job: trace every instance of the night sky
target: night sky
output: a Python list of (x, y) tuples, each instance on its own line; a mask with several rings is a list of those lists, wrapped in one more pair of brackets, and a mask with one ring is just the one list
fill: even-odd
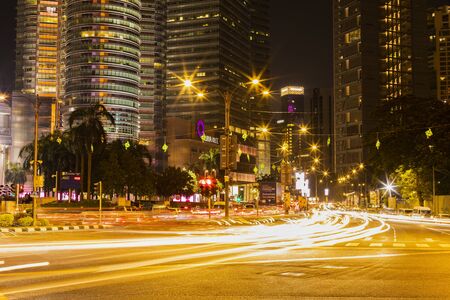
[[(332, 20), (331, 1), (327, 0), (302, 1), (294, 0), (271, 0), (271, 14), (273, 57), (271, 64), (272, 74), (276, 79), (275, 88), (285, 84), (301, 84), (307, 87), (331, 87), (332, 79)], [(0, 91), (12, 90), (14, 83), (14, 72), (15, 6), (16, 0), (0, 0), (2, 3), (0, 25), (3, 45), (0, 46)]]

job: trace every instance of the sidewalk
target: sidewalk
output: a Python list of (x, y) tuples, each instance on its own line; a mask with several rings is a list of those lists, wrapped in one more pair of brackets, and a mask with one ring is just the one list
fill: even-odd
[(109, 226), (101, 225), (79, 225), (77, 226), (54, 226), (32, 227), (18, 227), (0, 228), (0, 232), (3, 233), (11, 233), (32, 232), (44, 232), (63, 231), (86, 230), (98, 229), (102, 229), (109, 228)]

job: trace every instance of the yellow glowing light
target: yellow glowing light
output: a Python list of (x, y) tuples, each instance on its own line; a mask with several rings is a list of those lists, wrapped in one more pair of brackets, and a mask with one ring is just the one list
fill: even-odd
[(353, 174), (356, 174), (357, 172), (356, 168), (355, 170), (354, 168), (352, 171)]
[(270, 91), (266, 90), (264, 90), (262, 94), (265, 96), (266, 96), (270, 95)]
[(308, 131), (308, 127), (304, 126), (301, 126), (300, 128), (300, 132), (304, 134), (306, 134)]
[(315, 164), (317, 164), (321, 161), (317, 158), (315, 158), (314, 161)]
[(253, 85), (259, 85), (260, 84), (260, 80), (256, 78), (253, 78), (255, 79), (251, 79), (253, 80), (251, 81)]
[(0, 101), (3, 101), (7, 99), (7, 95), (5, 94), (0, 94)]
[(187, 89), (188, 88), (192, 87), (192, 81), (188, 79), (184, 80), (184, 85)]
[(319, 147), (317, 146), (319, 145), (314, 144), (311, 146), (311, 150), (313, 151), (317, 151)]
[(360, 168), (361, 170), (365, 168), (363, 167), (365, 167), (363, 163), (362, 162), (359, 166), (359, 170)]
[(205, 94), (201, 92), (197, 94), (197, 97), (200, 98), (204, 98), (205, 96)]
[(329, 172), (328, 171), (324, 171), (323, 174), (325, 177), (329, 176)]

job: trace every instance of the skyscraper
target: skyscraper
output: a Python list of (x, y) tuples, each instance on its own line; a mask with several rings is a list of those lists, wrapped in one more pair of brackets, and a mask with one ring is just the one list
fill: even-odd
[(441, 6), (432, 13), (434, 42), (433, 48), (434, 52), (434, 66), (437, 89), (437, 98), (445, 102), (450, 102), (450, 28), (449, 24), (450, 6)]
[(66, 14), (67, 18), (66, 47), (65, 95), (65, 115), (77, 108), (101, 102), (115, 118), (115, 127), (108, 127), (107, 131), (110, 138), (137, 140), (139, 135), (139, 102), (140, 64), (141, 0), (135, 0), (123, 1), (119, 0), (67, 0)]
[(165, 131), (165, 96), (166, 64), (166, 0), (142, 0), (141, 43), (141, 78), (139, 102), (140, 104), (139, 112), (140, 118), (140, 132), (139, 137), (140, 143), (146, 145), (150, 151), (155, 161), (157, 167), (162, 168), (166, 165), (167, 161), (162, 149), (164, 143)]
[(33, 140), (34, 116), (33, 112), (37, 96), (39, 101), (39, 134), (49, 133), (57, 127), (58, 116), (57, 107), (59, 94), (58, 89), (59, 75), (61, 70), (59, 66), (60, 8), (60, 1), (54, 0), (39, 0), (33, 1), (17, 0), (16, 54), (16, 72), (15, 87), (12, 99), (12, 129), (13, 141), (11, 159), (16, 162), (21, 148)]
[(373, 119), (373, 113), (377, 105), (383, 100), (387, 100), (402, 96), (411, 95), (422, 97), (429, 97), (429, 70), (427, 64), (426, 0), (385, 0), (373, 1), (353, 0), (343, 1), (335, 0), (333, 9), (334, 13), (334, 95), (335, 139), (335, 169), (338, 174), (349, 170), (367, 159), (367, 148), (363, 144), (363, 138), (372, 132), (377, 120)]
[[(196, 124), (200, 121), (204, 124), (207, 135), (218, 137), (224, 125), (224, 99), (220, 92), (234, 91), (231, 107), (231, 123), (234, 129), (240, 132), (245, 131), (249, 124), (247, 106), (250, 97), (242, 86), (249, 82), (252, 70), (250, 62), (250, 11), (248, 1), (237, 0), (222, 0), (213, 2), (197, 0), (167, 0), (167, 7), (167, 77), (167, 117), (172, 118), (181, 118), (189, 121), (192, 133), (188, 136), (178, 136), (177, 141), (186, 140), (185, 147), (197, 147), (195, 143), (201, 143), (200, 137), (195, 133)], [(190, 80), (194, 86), (190, 89), (183, 87), (182, 80)], [(176, 149), (171, 148), (169, 159), (177, 155), (177, 150), (181, 150), (181, 146)], [(199, 92), (205, 94), (203, 98), (195, 97)], [(172, 126), (169, 121), (168, 127)]]

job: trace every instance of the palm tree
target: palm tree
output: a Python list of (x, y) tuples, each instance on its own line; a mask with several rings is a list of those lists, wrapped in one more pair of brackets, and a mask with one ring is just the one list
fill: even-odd
[(26, 181), (26, 170), (18, 163), (14, 164), (10, 164), (7, 169), (5, 173), (5, 180), (7, 183), (11, 183), (16, 185), (19, 184), (24, 184)]
[(82, 182), (84, 179), (84, 155), (87, 156), (87, 200), (90, 200), (92, 165), (92, 156), (96, 148), (103, 147), (106, 143), (107, 136), (104, 127), (105, 123), (115, 124), (113, 116), (106, 110), (105, 106), (98, 104), (93, 105), (79, 108), (72, 112), (69, 118), (69, 124), (72, 134), (73, 140), (77, 145), (80, 152), (82, 171)]
[(208, 152), (205, 152), (200, 155), (199, 159), (203, 161), (204, 170), (205, 169), (211, 171), (216, 170), (218, 166), (219, 149), (215, 148), (210, 148)]

